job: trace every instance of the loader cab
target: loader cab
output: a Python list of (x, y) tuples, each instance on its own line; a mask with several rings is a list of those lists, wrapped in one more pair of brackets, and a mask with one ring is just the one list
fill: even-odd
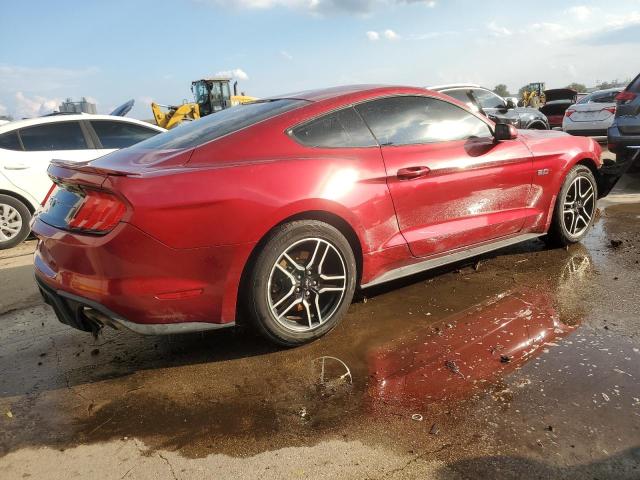
[(225, 109), (231, 107), (231, 87), (229, 78), (213, 78), (209, 79), (204, 79), (193, 81), (191, 86), (195, 101), (199, 107), (201, 116), (205, 116)]

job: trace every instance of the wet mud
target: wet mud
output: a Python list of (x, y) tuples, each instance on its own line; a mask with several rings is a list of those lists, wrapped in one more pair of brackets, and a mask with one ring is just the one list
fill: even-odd
[(189, 460), (215, 454), (244, 457), (293, 446), (313, 446), (326, 441), (356, 441), (402, 455), (440, 460), (460, 474), (502, 471), (505, 477), (528, 469), (551, 475), (579, 476), (586, 472), (616, 472), (616, 478), (640, 478), (640, 204), (608, 204), (586, 241), (566, 249), (548, 249), (542, 241), (531, 241), (478, 259), (363, 292), (341, 324), (325, 338), (299, 349), (277, 349), (245, 329), (168, 337), (141, 337), (125, 332), (105, 331), (97, 340), (58, 323), (49, 307), (39, 303), (0, 316), (0, 457), (28, 447), (48, 447), (63, 450), (78, 446), (133, 439), (143, 442), (145, 452), (172, 451)]

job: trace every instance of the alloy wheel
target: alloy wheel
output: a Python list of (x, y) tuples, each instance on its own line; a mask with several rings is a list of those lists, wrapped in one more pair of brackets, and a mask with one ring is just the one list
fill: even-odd
[(267, 298), (269, 307), (274, 318), (285, 328), (299, 332), (311, 331), (326, 323), (334, 314), (341, 304), (347, 287), (347, 271), (344, 259), (336, 247), (328, 241), (320, 238), (308, 238), (296, 242), (289, 246), (278, 258), (271, 270), (267, 287)]
[(588, 178), (583, 176), (579, 176), (571, 183), (564, 198), (563, 209), (564, 225), (567, 232), (574, 237), (578, 237), (584, 233), (588, 228), (595, 211), (596, 200), (594, 187)]
[(0, 204), (0, 242), (10, 241), (19, 234), (22, 228), (22, 218), (18, 210), (11, 206), (6, 204)]

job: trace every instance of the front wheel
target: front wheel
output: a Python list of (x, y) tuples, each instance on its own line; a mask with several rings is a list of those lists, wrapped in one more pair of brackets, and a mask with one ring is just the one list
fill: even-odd
[(551, 226), (546, 239), (551, 245), (565, 246), (578, 242), (583, 239), (594, 222), (598, 194), (596, 181), (590, 169), (582, 165), (576, 165), (570, 170), (560, 191), (557, 198)]
[(260, 332), (273, 342), (286, 346), (294, 346), (306, 343), (326, 334), (337, 325), (348, 309), (355, 291), (357, 270), (354, 254), (348, 241), (335, 227), (319, 221), (303, 220), (282, 225), (273, 232), (257, 257), (248, 283), (247, 301), (250, 313)]
[(29, 209), (21, 202), (13, 197), (6, 195), (0, 195), (0, 250), (11, 248), (19, 244), (26, 239), (30, 232), (29, 224), (31, 219), (31, 215)]

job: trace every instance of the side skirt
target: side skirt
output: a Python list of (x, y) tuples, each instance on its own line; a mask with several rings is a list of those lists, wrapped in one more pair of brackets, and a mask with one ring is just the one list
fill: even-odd
[(368, 283), (360, 286), (364, 289), (418, 273), (436, 268), (490, 252), (496, 250), (519, 243), (534, 239), (544, 235), (540, 233), (528, 233), (473, 247), (468, 248), (434, 258), (427, 259), (419, 262), (392, 270), (381, 275)]

